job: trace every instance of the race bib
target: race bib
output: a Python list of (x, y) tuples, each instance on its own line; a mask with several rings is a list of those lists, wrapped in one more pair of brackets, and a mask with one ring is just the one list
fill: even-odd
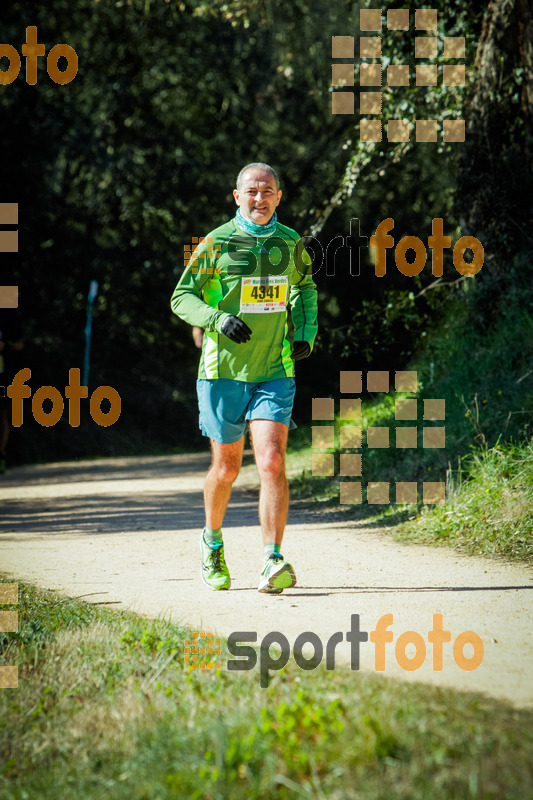
[(286, 310), (287, 295), (288, 289), (288, 276), (278, 276), (276, 277), (259, 277), (243, 278), (241, 284), (240, 311), (248, 313), (259, 313), (282, 312)]

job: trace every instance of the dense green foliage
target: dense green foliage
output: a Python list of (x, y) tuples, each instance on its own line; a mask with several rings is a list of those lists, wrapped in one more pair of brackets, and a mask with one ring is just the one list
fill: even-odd
[[(1, 87), (3, 152), (17, 156), (2, 160), (2, 184), (6, 199), (20, 202), (20, 256), (3, 256), (3, 283), (18, 283), (27, 333), (23, 364), (32, 368), (31, 386), (66, 386), (69, 368), (82, 365), (87, 294), (90, 280), (100, 282), (94, 315), (90, 391), (101, 384), (114, 386), (122, 397), (123, 415), (111, 428), (99, 428), (85, 410), (79, 430), (68, 426), (67, 415), (53, 428), (39, 427), (28, 414), (10, 444), (14, 461), (203, 446), (197, 428), (194, 386), (197, 358), (189, 327), (171, 315), (168, 300), (183, 266), (183, 246), (234, 214), (232, 191), (236, 173), (249, 159), (271, 161), (280, 172), (284, 194), (279, 217), (303, 234), (315, 233), (324, 248), (333, 237), (349, 235), (351, 219), (359, 219), (361, 234), (369, 237), (383, 218), (393, 217), (395, 242), (408, 233), (427, 241), (433, 217), (442, 217), (453, 245), (462, 232), (456, 193), (469, 145), (420, 143), (365, 145), (358, 141), (358, 117), (331, 115), (331, 37), (358, 31), (359, 4), (336, 2), (202, 2), (131, 0), (60, 0), (31, 7), (17, 0), (2, 10), (2, 37), (20, 49), (26, 25), (35, 25), (48, 51), (56, 42), (68, 42), (79, 54), (79, 73), (71, 83), (60, 87), (51, 81), (40, 58), (37, 85), (26, 85), (23, 68), (15, 83)], [(350, 275), (348, 248), (337, 253), (334, 275), (318, 272), (321, 329), (313, 358), (300, 364), (296, 419), (309, 419), (310, 397), (327, 388), (336, 395), (339, 368), (401, 369), (418, 350), (461, 286), (448, 251), (443, 280), (429, 291), (424, 291), (433, 280), (429, 262), (419, 277), (407, 278), (396, 270), (391, 250), (386, 278), (376, 279), (366, 248), (361, 248), (361, 275)], [(466, 88), (384, 87), (384, 114), (412, 119), (462, 117), (477, 86), (472, 65), (486, 7), (466, 0), (451, 5), (438, 0), (439, 34), (466, 36), (468, 79)], [(383, 52), (393, 61), (408, 63), (414, 74), (414, 14), (409, 33), (383, 30)], [(507, 91), (516, 66), (504, 83), (509, 112), (522, 119), (515, 96)], [(520, 250), (527, 240), (513, 237), (513, 249)]]

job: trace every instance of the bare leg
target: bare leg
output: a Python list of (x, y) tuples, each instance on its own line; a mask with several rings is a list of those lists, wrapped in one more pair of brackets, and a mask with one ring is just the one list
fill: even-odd
[(264, 544), (276, 543), (280, 545), (282, 541), (288, 512), (289, 496), (288, 484), (285, 473), (285, 454), (288, 432), (288, 426), (283, 423), (271, 420), (258, 419), (249, 421), (253, 448), (261, 484), (259, 504), (259, 514)]
[(230, 497), (233, 484), (239, 472), (242, 460), (244, 441), (244, 436), (238, 442), (230, 444), (219, 443), (211, 439), (212, 455), (212, 464), (205, 478), (204, 491), (204, 496), (206, 519), (206, 525), (212, 530), (218, 530), (222, 525), (225, 513)]

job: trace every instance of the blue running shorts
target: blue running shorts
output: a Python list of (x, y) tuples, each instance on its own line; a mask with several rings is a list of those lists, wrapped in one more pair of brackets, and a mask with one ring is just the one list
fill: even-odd
[(291, 418), (296, 385), (294, 378), (287, 377), (263, 382), (248, 382), (229, 379), (197, 379), (197, 390), (199, 406), (199, 427), (204, 435), (220, 443), (234, 443), (240, 440), (247, 430), (246, 421), (256, 419), (266, 419), (282, 422), (290, 428), (296, 427)]

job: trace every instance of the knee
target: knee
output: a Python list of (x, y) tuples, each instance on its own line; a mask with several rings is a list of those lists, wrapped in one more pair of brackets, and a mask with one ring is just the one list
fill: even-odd
[(285, 457), (283, 453), (276, 449), (273, 448), (266, 451), (259, 460), (258, 465), (258, 470), (261, 477), (277, 479), (285, 475)]
[(214, 469), (218, 483), (232, 484), (237, 478), (239, 471), (239, 465), (230, 461), (225, 462), (220, 462), (214, 465)]

